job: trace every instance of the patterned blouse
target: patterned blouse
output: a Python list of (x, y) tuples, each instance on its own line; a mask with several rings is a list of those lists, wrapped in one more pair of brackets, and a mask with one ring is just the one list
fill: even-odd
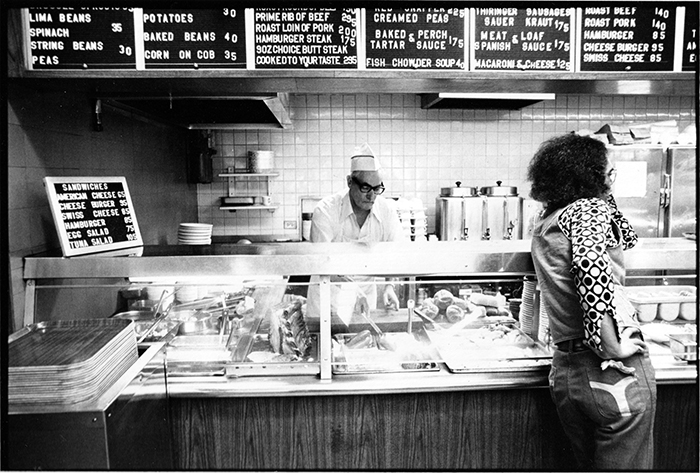
[[(611, 194), (606, 202), (598, 198), (590, 198), (580, 199), (569, 205), (559, 216), (558, 223), (564, 234), (572, 243), (572, 271), (579, 300), (584, 313), (584, 343), (601, 351), (601, 332), (604, 313), (611, 315), (616, 322), (619, 337), (622, 323), (616, 312), (614, 302), (614, 281), (612, 275), (611, 261), (606, 249), (620, 245), (624, 251), (635, 246), (639, 237), (618, 208)], [(611, 224), (612, 221), (616, 222), (621, 234), (619, 242)]]

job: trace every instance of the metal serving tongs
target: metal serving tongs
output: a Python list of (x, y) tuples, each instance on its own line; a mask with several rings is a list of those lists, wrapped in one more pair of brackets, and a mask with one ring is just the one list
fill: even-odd
[[(157, 325), (167, 316), (174, 304), (175, 303), (171, 303), (164, 311), (161, 311), (164, 302), (168, 293), (168, 290), (163, 290), (160, 297), (155, 309), (154, 313), (155, 313), (154, 323), (148, 328), (137, 342), (137, 344), (142, 343), (145, 339), (151, 335)], [(174, 295), (177, 290), (176, 290), (170, 295)]]

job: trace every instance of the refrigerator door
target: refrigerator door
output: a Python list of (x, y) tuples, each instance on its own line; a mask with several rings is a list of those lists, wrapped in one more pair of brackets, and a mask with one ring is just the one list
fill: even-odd
[(674, 237), (682, 237), (684, 233), (696, 233), (696, 193), (697, 189), (696, 174), (697, 151), (696, 147), (680, 146), (671, 146), (668, 150), (668, 158), (667, 173), (671, 175), (670, 182), (667, 229), (665, 236)]
[(635, 230), (640, 238), (655, 238), (664, 236), (664, 208), (660, 205), (665, 171), (665, 153), (663, 147), (630, 145), (626, 146), (609, 146), (609, 157), (618, 172), (613, 191), (617, 203), (619, 208)]

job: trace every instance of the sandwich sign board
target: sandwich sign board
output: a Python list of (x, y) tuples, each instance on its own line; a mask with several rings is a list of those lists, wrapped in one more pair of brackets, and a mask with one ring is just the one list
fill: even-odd
[(137, 222), (132, 202), (125, 177), (44, 177), (44, 183), (64, 256), (74, 256), (143, 246), (143, 242)]

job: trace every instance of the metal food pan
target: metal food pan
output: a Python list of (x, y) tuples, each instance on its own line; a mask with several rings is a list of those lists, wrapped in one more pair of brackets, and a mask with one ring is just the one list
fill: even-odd
[[(255, 376), (282, 376), (305, 375), (317, 375), (320, 371), (320, 366), (318, 358), (318, 334), (310, 334), (311, 347), (308, 355), (300, 360), (289, 361), (274, 353), (270, 348), (268, 334), (247, 334), (242, 336), (233, 352), (232, 362), (226, 364), (226, 375), (230, 377)], [(256, 353), (260, 354), (259, 362), (254, 360), (258, 359)]]
[[(371, 347), (354, 349), (345, 347), (345, 343), (357, 335), (356, 333), (341, 333), (333, 335), (334, 341), (332, 352), (332, 373), (337, 374), (363, 374), (436, 371), (440, 369), (438, 364), (439, 356), (428, 346), (414, 338), (415, 342), (421, 345), (420, 349), (412, 351), (396, 352), (380, 348), (375, 341)], [(390, 340), (399, 340), (410, 335), (406, 333), (390, 333), (383, 333)]]

